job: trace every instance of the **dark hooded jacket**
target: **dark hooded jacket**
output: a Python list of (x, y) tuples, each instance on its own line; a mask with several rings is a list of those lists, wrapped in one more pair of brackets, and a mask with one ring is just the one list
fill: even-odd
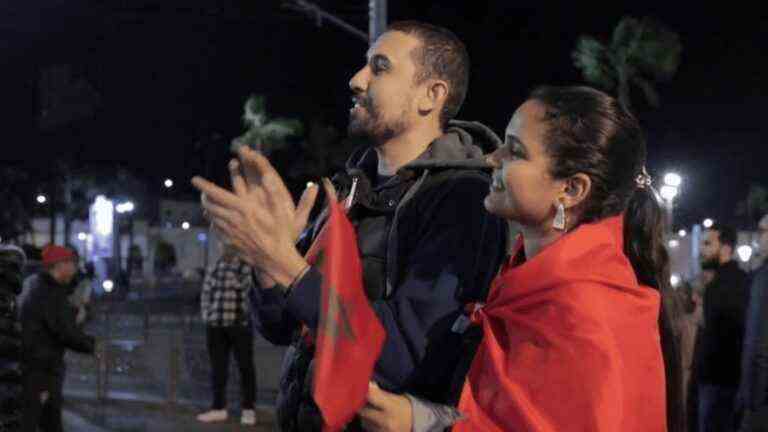
[(86, 334), (76, 325), (76, 310), (67, 297), (75, 290), (73, 285), (66, 286), (59, 283), (48, 273), (43, 272), (29, 288), (29, 292), (20, 308), (20, 316), (22, 327), (22, 361), (24, 370), (48, 374), (54, 376), (63, 376), (65, 370), (64, 363), (65, 350), (69, 349), (82, 353), (95, 353), (95, 338)]
[[(371, 148), (359, 149), (349, 160), (346, 171), (333, 178), (341, 197), (353, 195), (348, 215), (356, 229), (363, 268), (363, 280), (368, 297), (387, 334), (383, 349), (375, 368), (374, 379), (385, 389), (398, 392), (403, 391), (435, 401), (445, 398), (461, 349), (461, 337), (450, 330), (466, 302), (484, 300), (487, 288), (505, 255), (506, 222), (487, 213), (483, 204), (490, 182), (482, 156), (496, 149), (502, 142), (489, 129), (479, 123), (452, 121), (443, 136), (433, 142), (422, 155), (402, 168), (391, 179), (377, 176), (377, 153)], [(278, 422), (282, 431), (320, 431), (321, 418), (311, 396), (313, 348), (298, 334), (302, 324), (313, 330), (317, 328), (322, 280), (319, 270), (313, 267), (284, 294), (281, 288), (252, 290), (252, 303), (257, 325), (264, 337), (276, 344), (292, 344), (285, 357), (277, 406)], [(301, 245), (307, 249), (325, 221), (323, 214), (305, 235)]]

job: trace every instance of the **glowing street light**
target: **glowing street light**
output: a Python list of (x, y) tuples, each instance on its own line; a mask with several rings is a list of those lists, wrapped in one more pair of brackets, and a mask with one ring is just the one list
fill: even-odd
[(663, 180), (665, 185), (673, 186), (674, 187), (680, 187), (682, 183), (682, 178), (679, 174), (672, 172), (666, 174), (665, 175)]
[(169, 189), (173, 187), (174, 183), (173, 180), (170, 179), (166, 179), (164, 182), (164, 184), (165, 188)]
[(97, 234), (105, 237), (112, 234), (114, 219), (113, 210), (114, 212), (114, 206), (112, 202), (102, 195), (97, 196), (93, 205), (93, 209), (95, 217), (95, 230)]
[(674, 186), (664, 184), (666, 185), (661, 186), (659, 193), (664, 200), (671, 203), (678, 194), (679, 192), (678, 188)]
[(675, 198), (679, 195), (682, 182), (682, 177), (678, 174), (674, 172), (669, 172), (664, 175), (663, 179), (663, 183), (659, 189), (659, 193), (663, 201), (663, 205), (666, 212), (666, 226), (668, 230), (668, 234), (671, 235), (674, 224), (673, 216), (674, 202)]
[(104, 280), (102, 284), (102, 287), (106, 293), (109, 293), (113, 291), (114, 287), (114, 283), (112, 280), (108, 279), (106, 280)]
[(683, 229), (682, 229), (678, 231), (678, 235), (681, 237), (686, 237), (687, 233), (687, 231)]
[(36, 198), (37, 203), (41, 204), (45, 204), (47, 202), (47, 198), (45, 195), (41, 194), (38, 194)]
[(120, 214), (132, 212), (134, 211), (135, 207), (134, 203), (132, 201), (128, 201), (126, 202), (120, 203), (116, 205), (115, 210)]
[(79, 241), (86, 241), (88, 237), (86, 233), (84, 232), (80, 232), (77, 237)]
[(190, 223), (185, 221), (185, 222), (182, 223), (181, 226), (183, 230), (189, 230), (191, 226)]
[(753, 253), (753, 250), (751, 246), (747, 245), (742, 245), (738, 247), (736, 251), (738, 256), (741, 261), (745, 263), (749, 261), (750, 260)]
[(714, 221), (712, 219), (708, 218), (706, 220), (705, 218), (702, 224), (704, 227), (705, 228), (710, 228), (714, 225)]
[(663, 180), (663, 184), (660, 189), (660, 193), (662, 197), (666, 200), (671, 202), (679, 193), (679, 189), (682, 183), (682, 178), (679, 174), (672, 172), (665, 174)]

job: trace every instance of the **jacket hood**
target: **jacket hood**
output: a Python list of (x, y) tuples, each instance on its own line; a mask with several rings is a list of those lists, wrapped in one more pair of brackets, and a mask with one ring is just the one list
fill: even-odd
[[(435, 169), (458, 168), (484, 170), (490, 169), (485, 161), (484, 155), (493, 152), (502, 145), (502, 140), (488, 127), (478, 122), (470, 121), (450, 120), (443, 135), (431, 143), (427, 150), (416, 159), (402, 167), (401, 170), (420, 171), (426, 169)], [(354, 152), (347, 162), (347, 170), (359, 169), (377, 159), (372, 147), (365, 147)]]

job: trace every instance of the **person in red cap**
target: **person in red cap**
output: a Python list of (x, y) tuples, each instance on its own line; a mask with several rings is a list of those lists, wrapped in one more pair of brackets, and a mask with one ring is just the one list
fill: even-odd
[(62, 401), (62, 390), (65, 370), (64, 363), (64, 352), (68, 349), (84, 353), (93, 353), (95, 349), (95, 341), (93, 337), (86, 334), (76, 325), (76, 310), (68, 299), (74, 286), (73, 281), (77, 273), (76, 256), (71, 249), (51, 244), (43, 250), (42, 255), (44, 270), (29, 289), (29, 292), (21, 306), (20, 315), (22, 327), (22, 368), (24, 389), (23, 400), (22, 431), (62, 431), (61, 413)]

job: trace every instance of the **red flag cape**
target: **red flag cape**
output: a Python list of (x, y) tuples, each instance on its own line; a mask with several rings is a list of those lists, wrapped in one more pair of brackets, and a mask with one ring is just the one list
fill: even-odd
[(665, 377), (658, 323), (660, 296), (657, 290), (639, 284), (623, 249), (623, 216), (617, 216), (592, 224), (583, 225), (546, 248), (526, 262), (520, 238), (517, 252), (493, 282), (487, 303), (472, 319), (483, 327), (484, 335), (463, 388), (459, 409), (468, 419), (454, 425), (454, 431), (528, 431), (551, 432), (576, 431), (605, 432), (662, 432), (666, 430)]
[(314, 398), (322, 413), (326, 432), (341, 430), (365, 404), (369, 383), (385, 337), (384, 330), (368, 301), (362, 283), (362, 269), (354, 229), (337, 202), (331, 201), (329, 218), (323, 231), (320, 235), (318, 264), (322, 266), (324, 277), (322, 292), (321, 316), (317, 336), (314, 379)]

